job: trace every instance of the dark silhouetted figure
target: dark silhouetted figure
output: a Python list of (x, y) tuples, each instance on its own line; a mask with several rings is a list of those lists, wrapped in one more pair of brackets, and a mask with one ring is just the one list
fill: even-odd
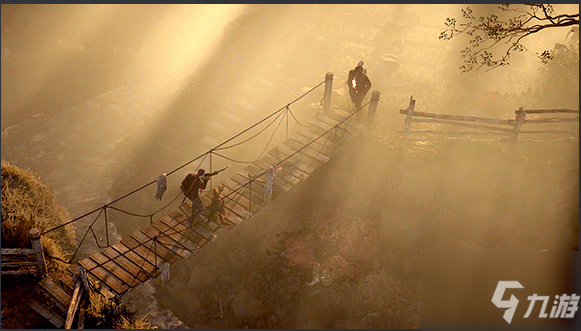
[(196, 174), (190, 172), (182, 182), (181, 187), (182, 192), (192, 201), (192, 215), (195, 221), (199, 221), (199, 214), (203, 209), (204, 207), (200, 198), (199, 194), (201, 190), (205, 189), (210, 177), (205, 175), (205, 169), (199, 169)]
[(372, 84), (366, 74), (366, 71), (363, 67), (363, 61), (360, 61), (356, 67), (349, 72), (347, 83), (349, 87), (349, 93), (352, 101), (357, 109), (361, 108), (361, 104), (366, 94), (369, 90)]

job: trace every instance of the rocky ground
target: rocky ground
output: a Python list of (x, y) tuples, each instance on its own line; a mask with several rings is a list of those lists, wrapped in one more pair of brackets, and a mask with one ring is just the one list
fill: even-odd
[[(165, 287), (157, 281), (157, 297), (161, 305), (171, 310), (190, 327), (201, 328), (421, 328), (421, 252), (437, 250), (569, 250), (578, 248), (578, 203), (578, 192), (571, 176), (578, 178), (578, 166), (570, 144), (523, 146), (515, 152), (503, 144), (473, 141), (414, 143), (404, 148), (400, 140), (378, 139), (372, 135), (354, 145), (251, 219), (229, 231), (222, 231), (216, 240), (190, 258), (172, 266), (172, 279)], [(561, 152), (548, 154), (551, 149)]]

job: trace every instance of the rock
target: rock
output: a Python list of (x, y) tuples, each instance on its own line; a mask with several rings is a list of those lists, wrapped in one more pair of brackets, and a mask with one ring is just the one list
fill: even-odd
[(202, 289), (211, 284), (212, 284), (215, 279), (215, 277), (209, 269), (205, 267), (200, 265), (196, 265), (193, 270), (189, 281), (187, 285), (189, 289), (198, 290)]
[(247, 321), (256, 319), (266, 314), (267, 310), (263, 303), (249, 292), (245, 289), (241, 289), (236, 295), (232, 303), (234, 314), (237, 318), (247, 320)]

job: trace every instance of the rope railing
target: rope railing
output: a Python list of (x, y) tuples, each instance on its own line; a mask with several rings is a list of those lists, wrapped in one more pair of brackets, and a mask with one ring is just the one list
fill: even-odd
[[(195, 231), (194, 227), (204, 221), (204, 218), (199, 216), (205, 211), (213, 205), (209, 205), (202, 208), (197, 215), (193, 215), (183, 220), (176, 223), (177, 225), (169, 226), (169, 230), (163, 232), (139, 243), (139, 245), (129, 250), (132, 251), (136, 248), (142, 246), (146, 247), (151, 241), (151, 245), (149, 248), (145, 259), (140, 269), (149, 275), (152, 275), (143, 269), (150, 252), (154, 252), (155, 257), (154, 264), (157, 276), (159, 269), (157, 259), (157, 246), (160, 238), (170, 237), (175, 234), (181, 234), (188, 230)], [(368, 102), (335, 125), (318, 136), (302, 147), (286, 157), (271, 165), (274, 167), (278, 166), (294, 156), (318, 140), (327, 135), (326, 140), (313, 158), (313, 163), (329, 140), (332, 133), (340, 129), (344, 129), (339, 126), (344, 123), (357, 113), (370, 104), (370, 102)], [(230, 191), (229, 193), (221, 197), (222, 202), (228, 199), (236, 204), (243, 195), (246, 189), (250, 189), (250, 194), (248, 212), (248, 219), (252, 216), (252, 196), (251, 186), (253, 181), (259, 182), (258, 178), (266, 173), (267, 169), (254, 176), (249, 174), (249, 180)], [(137, 273), (134, 277), (130, 285), (131, 287), (137, 278)], [(183, 225), (183, 229), (179, 230), (175, 228), (179, 225)], [(223, 217), (226, 218), (232, 211), (230, 208), (228, 214)], [(100, 266), (106, 262), (96, 264)], [(184, 248), (185, 246), (175, 242)], [(187, 222), (187, 227), (183, 224)], [(200, 218), (197, 221), (196, 217)], [(235, 197), (229, 197), (233, 195)], [(109, 208), (114, 208), (109, 206)]]
[[(367, 106), (368, 106), (370, 102), (368, 102), (362, 106), (344, 119), (312, 140), (296, 151), (284, 158), (271, 165), (275, 167), (283, 163), (297, 154), (321, 138), (330, 133), (334, 130), (343, 129), (338, 126), (344, 123), (357, 113)], [(240, 185), (221, 198), (223, 200), (230, 197), (229, 196), (236, 193), (243, 188), (245, 190), (247, 186), (250, 186), (252, 182), (256, 180), (263, 175), (269, 170), (267, 169), (252, 177), (246, 182)], [(203, 221), (203, 219), (195, 223), (190, 223), (190, 220), (194, 217), (190, 215), (190, 217), (177, 223), (182, 224), (186, 222), (191, 224), (181, 231), (173, 232), (168, 231), (157, 237), (172, 235), (176, 233), (181, 233), (181, 232), (191, 228)], [(211, 204), (201, 209), (200, 214), (207, 209), (211, 207)], [(174, 230), (174, 227), (170, 227), (171, 230)], [(233, 197), (229, 199), (234, 200)], [(243, 191), (239, 194), (242, 195)], [(330, 139), (327, 137), (327, 141)], [(251, 202), (251, 199), (248, 200)], [(316, 157), (312, 158), (315, 159)]]
[[(322, 81), (311, 89), (284, 106), (242, 131), (207, 151), (182, 165), (166, 174), (168, 176), (178, 171), (199, 159), (207, 155), (213, 151), (218, 149), (229, 142), (235, 139), (272, 117), (284, 110), (290, 105), (298, 101), (325, 83), (325, 81)], [(46, 230), (40, 234), (43, 235), (77, 221), (117, 202), (129, 196), (134, 194), (151, 185), (157, 182), (153, 180), (130, 192), (120, 197), (115, 199), (107, 204), (93, 210), (62, 224), (47, 230)]]
[[(111, 209), (136, 217), (150, 217), (150, 223), (153, 223), (153, 216), (173, 204), (180, 196), (181, 192), (171, 201), (161, 208), (149, 214), (144, 215), (136, 213), (132, 213), (111, 205), (126, 198), (136, 193), (157, 182), (157, 180), (153, 180), (126, 194), (102, 206), (55, 227), (44, 231), (42, 235), (49, 233), (65, 226), (71, 224), (97, 212), (99, 213), (86, 230), (80, 242), (77, 246), (74, 253), (68, 261), (58, 258), (62, 262), (70, 264), (74, 259), (78, 253), (81, 246), (84, 242), (90, 231), (98, 248), (103, 248), (110, 247), (108, 229), (107, 209)], [(278, 120), (279, 122), (268, 142), (258, 159), (262, 156), (268, 147), (286, 114), (287, 122), (287, 136), (288, 134), (288, 113), (291, 112), (291, 115), (295, 121), (295, 128), (299, 122), (291, 111), (289, 106), (298, 101), (322, 85), (326, 81), (323, 81), (289, 103), (237, 134), (219, 144), (213, 148), (201, 154), (166, 174), (167, 177), (194, 162), (202, 158), (197, 170), (209, 154), (211, 163), (212, 153), (227, 159), (229, 158), (214, 151), (219, 150), (223, 150), (238, 146), (254, 138), (262, 133)], [(102, 246), (94, 231), (93, 226), (103, 212), (105, 225), (106, 246)], [(227, 146), (223, 146), (266, 121), (275, 116), (276, 116), (271, 122), (257, 133), (241, 142)], [(235, 193), (244, 188), (234, 203), (238, 203), (247, 188), (246, 185), (241, 185), (239, 188), (229, 193)], [(198, 222), (182, 230), (187, 230), (198, 224)], [(54, 258), (48, 254), (47, 257)], [(232, 159), (233, 163), (237, 161)], [(208, 208), (206, 206), (202, 211)]]

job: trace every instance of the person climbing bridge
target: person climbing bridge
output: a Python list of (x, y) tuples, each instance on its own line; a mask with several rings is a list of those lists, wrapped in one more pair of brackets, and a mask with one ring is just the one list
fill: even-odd
[(364, 62), (360, 61), (357, 66), (353, 69), (349, 71), (347, 83), (349, 87), (349, 93), (352, 101), (357, 109), (361, 108), (361, 104), (366, 94), (369, 90), (371, 86), (371, 82), (366, 74), (366, 69), (363, 68)]

